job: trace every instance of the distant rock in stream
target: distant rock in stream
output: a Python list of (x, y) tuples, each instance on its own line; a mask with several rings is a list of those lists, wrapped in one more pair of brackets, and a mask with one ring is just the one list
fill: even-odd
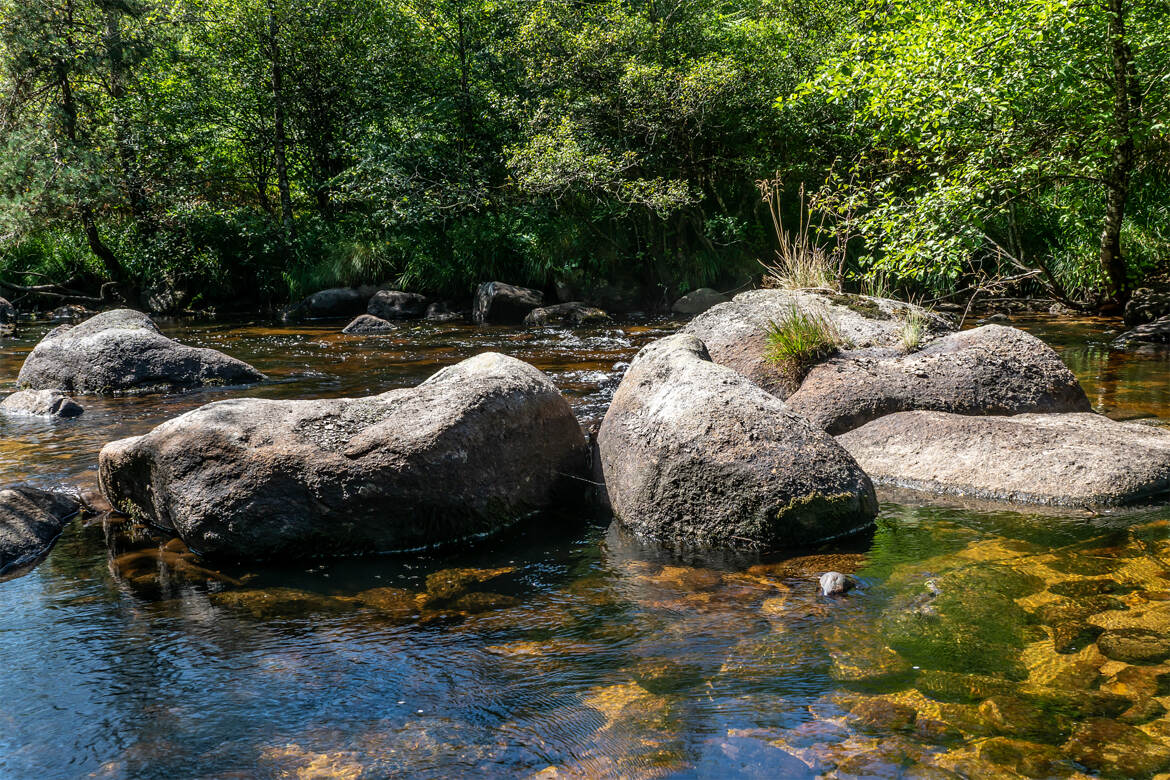
[(1124, 323), (1131, 328), (1158, 320), (1170, 316), (1170, 289), (1156, 290), (1152, 288), (1139, 288), (1133, 292), (1124, 309)]
[(557, 326), (577, 328), (603, 324), (610, 321), (609, 315), (601, 309), (578, 302), (569, 302), (535, 309), (528, 313), (523, 323), (530, 326), (547, 327)]
[(341, 332), (345, 334), (365, 334), (393, 332), (396, 328), (395, 324), (386, 320), (370, 314), (362, 314), (351, 321)]
[(428, 299), (421, 294), (392, 290), (380, 290), (370, 298), (367, 309), (367, 313), (375, 317), (388, 321), (416, 319), (423, 317), (427, 309)]
[(129, 309), (119, 309), (101, 313), (75, 326), (63, 325), (51, 330), (26, 358), (17, 378), (17, 388), (85, 394), (143, 393), (186, 390), (212, 385), (240, 385), (263, 381), (266, 377), (251, 366), (216, 350), (186, 346), (163, 335), (148, 315)]
[(938, 493), (1014, 502), (1065, 506), (1100, 507), (1130, 504), (1166, 495), (1170, 490), (1170, 430), (1118, 422), (1094, 413), (1033, 414), (999, 417), (976, 417), (929, 411), (915, 411), (888, 415), (838, 437), (838, 441), (851, 453), (876, 483)]
[(9, 335), (14, 332), (17, 324), (18, 314), (14, 306), (6, 299), (0, 297), (0, 336)]
[(137, 519), (176, 531), (189, 548), (205, 555), (236, 559), (280, 559), (404, 550), (474, 538), (497, 531), (542, 509), (582, 500), (586, 462), (586, 442), (568, 402), (545, 375), (526, 363), (495, 353), (485, 353), (442, 370), (417, 387), (365, 398), (291, 401), (236, 399), (210, 404), (164, 423), (146, 435), (110, 443), (100, 453), (99, 479), (103, 493), (115, 507)]
[(701, 340), (690, 334), (677, 334), (648, 345), (636, 357), (618, 389), (597, 437), (607, 492), (615, 514), (635, 532), (672, 543), (768, 549), (813, 544), (870, 526), (878, 508), (871, 482), (854, 460), (827, 434), (785, 408), (783, 403), (734, 371), (712, 362)]
[(477, 323), (517, 324), (522, 322), (529, 312), (543, 305), (544, 297), (540, 291), (498, 282), (489, 282), (479, 285), (476, 292), (472, 319)]
[(35, 561), (49, 549), (71, 519), (81, 511), (80, 499), (75, 495), (62, 491), (48, 491), (22, 485), (0, 489), (0, 576), (9, 574), (15, 569)]
[(23, 390), (12, 394), (0, 401), (0, 413), (59, 418), (72, 418), (80, 416), (84, 411), (83, 407), (73, 399), (55, 390)]
[(693, 316), (701, 314), (719, 304), (728, 302), (732, 300), (725, 295), (711, 288), (699, 288), (677, 299), (671, 308), (672, 313), (684, 316)]
[(1129, 349), (1144, 344), (1159, 344), (1170, 345), (1170, 315), (1154, 321), (1139, 325), (1124, 333), (1115, 339), (1113, 346), (1118, 349)]
[(286, 322), (298, 322), (304, 320), (341, 318), (354, 316), (366, 312), (370, 301), (380, 288), (368, 285), (359, 287), (346, 287), (325, 289), (312, 294), (285, 310), (282, 315), (282, 320)]
[(1032, 412), (1089, 412), (1092, 407), (1078, 381), (1056, 352), (1032, 335), (1011, 327), (988, 325), (939, 338), (915, 353), (890, 357), (845, 355), (827, 360), (811, 369), (798, 390), (787, 399), (788, 407), (834, 435), (843, 433), (883, 416), (901, 411), (932, 410), (972, 415), (1008, 415)]

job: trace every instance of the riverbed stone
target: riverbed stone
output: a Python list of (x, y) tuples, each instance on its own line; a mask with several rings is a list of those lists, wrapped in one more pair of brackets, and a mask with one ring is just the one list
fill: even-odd
[(0, 411), (10, 414), (50, 417), (65, 419), (80, 416), (85, 409), (72, 398), (56, 390), (22, 390), (11, 394), (0, 402)]
[(24, 485), (17, 485), (0, 489), (0, 576), (34, 561), (49, 549), (71, 519), (82, 510), (79, 496), (65, 491), (49, 491)]
[(1170, 490), (1170, 431), (1118, 422), (1093, 413), (1024, 414), (1007, 417), (976, 417), (931, 411), (913, 411), (885, 416), (838, 437), (838, 441), (852, 454), (876, 483), (929, 492), (1032, 504), (1093, 507), (1123, 505), (1162, 496)]
[(353, 317), (366, 311), (369, 301), (380, 288), (368, 285), (357, 287), (342, 287), (325, 289), (312, 294), (283, 312), (282, 319), (286, 322), (294, 322), (305, 320)]
[(711, 288), (699, 288), (677, 299), (671, 307), (671, 311), (675, 314), (685, 316), (695, 316), (703, 313), (716, 305), (730, 302), (731, 298)]
[(834, 538), (870, 526), (878, 505), (868, 477), (833, 439), (785, 409), (783, 403), (734, 371), (712, 362), (701, 340), (689, 334), (676, 334), (648, 345), (636, 356), (618, 389), (597, 436), (609, 500), (617, 516), (638, 534), (676, 543), (756, 548), (778, 548)]
[(578, 302), (569, 302), (534, 309), (527, 314), (524, 319), (524, 324), (531, 326), (544, 327), (558, 326), (576, 328), (603, 324), (610, 321), (609, 315), (601, 309)]
[(953, 330), (947, 320), (920, 307), (894, 300), (867, 296), (809, 291), (766, 289), (741, 293), (728, 303), (716, 305), (690, 322), (683, 331), (696, 336), (704, 342), (714, 362), (733, 369), (775, 395), (785, 399), (798, 389), (799, 382), (766, 359), (768, 326), (795, 310), (819, 316), (831, 323), (848, 349), (888, 350), (890, 355), (899, 353), (906, 318), (912, 315), (922, 318), (924, 325), (923, 343), (928, 343), (935, 338)]
[(1170, 636), (1142, 629), (1130, 628), (1120, 628), (1104, 632), (1097, 638), (1097, 645), (1102, 654), (1113, 660), (1134, 664), (1155, 664), (1170, 659)]
[(1139, 325), (1117, 337), (1112, 345), (1119, 349), (1128, 349), (1140, 344), (1155, 344), (1170, 345), (1170, 315), (1154, 321)]
[(7, 335), (13, 333), (16, 327), (18, 318), (17, 310), (7, 299), (0, 297), (0, 335)]
[(401, 320), (418, 319), (424, 316), (427, 310), (428, 300), (425, 296), (420, 294), (395, 290), (379, 290), (370, 298), (367, 308), (367, 313), (383, 320)]
[(187, 390), (212, 385), (239, 385), (260, 382), (266, 378), (250, 365), (216, 350), (186, 346), (163, 335), (148, 315), (129, 309), (119, 309), (101, 313), (75, 326), (61, 325), (49, 332), (26, 358), (17, 378), (17, 388), (37, 390), (48, 389), (65, 393), (94, 394), (142, 393)]
[(362, 314), (352, 320), (341, 332), (345, 334), (356, 335), (378, 333), (385, 333), (394, 331), (397, 326), (393, 323), (385, 319), (369, 314)]
[(901, 411), (934, 410), (969, 415), (1010, 415), (1032, 412), (1089, 412), (1092, 408), (1078, 381), (1053, 350), (1036, 337), (1015, 328), (989, 325), (937, 338), (916, 353), (894, 356), (844, 355), (813, 366), (796, 392), (787, 399), (788, 407), (835, 436), (883, 416)]
[(1131, 725), (1105, 718), (1093, 718), (1078, 725), (1063, 749), (1064, 753), (1091, 770), (1107, 777), (1134, 778), (1145, 778), (1170, 768), (1170, 746)]
[(543, 373), (521, 361), (495, 353), (485, 353), (442, 370), (418, 386), (364, 398), (291, 401), (236, 399), (209, 404), (165, 423), (145, 435), (107, 444), (100, 454), (99, 478), (103, 492), (120, 511), (176, 531), (193, 550), (205, 555), (242, 559), (276, 559), (402, 550), (474, 538), (497, 531), (540, 510), (580, 499), (587, 450), (583, 434), (566, 400)]
[(522, 322), (529, 312), (542, 306), (545, 297), (540, 291), (494, 281), (480, 284), (476, 292), (473, 311), (473, 318), (476, 323), (518, 324)]

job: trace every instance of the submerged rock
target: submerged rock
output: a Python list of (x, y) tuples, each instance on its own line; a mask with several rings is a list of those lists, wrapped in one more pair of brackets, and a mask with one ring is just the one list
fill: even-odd
[(799, 383), (765, 358), (767, 347), (766, 335), (771, 323), (779, 321), (794, 310), (822, 317), (834, 327), (846, 347), (853, 349), (878, 348), (899, 349), (908, 317), (915, 316), (923, 322), (923, 343), (952, 330), (946, 320), (920, 307), (894, 300), (859, 295), (768, 289), (748, 291), (737, 296), (731, 302), (718, 305), (695, 318), (683, 331), (698, 337), (703, 341), (715, 363), (734, 369), (768, 391), (785, 399), (796, 390)]
[(1094, 718), (1078, 725), (1063, 749), (1066, 755), (1093, 771), (1109, 777), (1142, 778), (1151, 776), (1170, 767), (1170, 747), (1135, 727), (1116, 721), (1103, 718)]
[(357, 317), (348, 324), (341, 332), (345, 334), (358, 334), (381, 333), (394, 331), (396, 327), (393, 323), (370, 314), (362, 314)]
[(80, 497), (61, 491), (47, 491), (27, 486), (19, 485), (0, 490), (0, 576), (34, 561), (48, 551), (70, 520), (81, 511)]
[(1080, 506), (1111, 506), (1138, 502), (1170, 492), (1170, 431), (1117, 422), (1093, 413), (1025, 414), (1008, 417), (974, 417), (938, 412), (904, 412), (880, 418), (837, 438), (876, 482), (930, 492), (1034, 504)]
[(843, 433), (890, 413), (917, 410), (931, 410), (970, 415), (1009, 415), (1032, 412), (1091, 412), (1091, 406), (1077, 379), (1052, 349), (1035, 337), (1014, 328), (990, 325), (938, 338), (918, 352), (903, 356), (885, 357), (845, 356), (834, 358), (811, 369), (797, 391), (787, 399), (788, 407), (834, 435)]
[(494, 532), (531, 513), (580, 496), (586, 456), (584, 436), (566, 400), (544, 374), (523, 362), (494, 353), (485, 353), (442, 370), (417, 387), (365, 398), (298, 401), (239, 399), (209, 404), (165, 423), (146, 435), (111, 443), (101, 451), (99, 474), (102, 491), (119, 510), (165, 528), (173, 528), (192, 549), (206, 555), (243, 559), (287, 558), (400, 550), (445, 543)]
[(36, 390), (49, 389), (69, 393), (96, 394), (159, 392), (192, 389), (209, 385), (249, 384), (264, 380), (265, 376), (246, 363), (215, 350), (186, 346), (163, 335), (147, 315), (128, 309), (118, 309), (97, 315), (76, 326), (62, 325), (49, 332), (27, 357), (17, 377), (18, 388)]
[(1104, 632), (1097, 638), (1097, 644), (1102, 654), (1112, 660), (1135, 664), (1155, 664), (1170, 658), (1170, 638), (1148, 630), (1132, 628), (1121, 628)]
[(1113, 346), (1120, 349), (1127, 349), (1137, 344), (1170, 344), (1170, 315), (1157, 320), (1140, 325), (1124, 333), (1113, 342)]
[(676, 300), (670, 309), (675, 314), (686, 316), (693, 316), (701, 314), (718, 304), (730, 302), (731, 298), (711, 288), (700, 288), (689, 293)]
[(529, 312), (543, 305), (543, 294), (539, 291), (498, 282), (488, 282), (480, 285), (477, 289), (474, 303), (473, 316), (475, 323), (488, 323), (515, 324), (522, 322)]
[(563, 326), (575, 328), (601, 324), (611, 321), (609, 315), (601, 309), (577, 302), (570, 302), (535, 309), (528, 313), (524, 320), (525, 324), (531, 326)]
[(83, 407), (73, 399), (55, 390), (23, 390), (10, 395), (0, 402), (0, 411), (11, 414), (65, 418), (79, 417), (84, 411)]
[(380, 290), (370, 298), (367, 309), (367, 313), (383, 320), (403, 320), (420, 318), (427, 312), (428, 298), (420, 294), (393, 290)]
[(677, 334), (649, 345), (638, 354), (620, 385), (598, 433), (600, 457), (609, 498), (616, 515), (637, 533), (676, 543), (764, 548), (804, 544), (832, 538), (869, 526), (878, 506), (869, 478), (832, 438), (785, 409), (783, 403), (735, 372), (712, 363), (700, 339), (686, 334)]

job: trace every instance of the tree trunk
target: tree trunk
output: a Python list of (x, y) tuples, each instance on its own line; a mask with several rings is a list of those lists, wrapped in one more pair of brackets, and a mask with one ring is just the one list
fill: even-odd
[(124, 110), (126, 70), (119, 12), (113, 6), (105, 9), (105, 43), (110, 72), (109, 84), (114, 132), (119, 161), (123, 174), (123, 186), (132, 217), (144, 236), (155, 233), (155, 226), (150, 214), (148, 200), (141, 176), (137, 170), (137, 155), (134, 151)]
[(1129, 293), (1127, 271), (1121, 245), (1121, 232), (1129, 193), (1135, 153), (1135, 149), (1130, 119), (1136, 109), (1132, 69), (1132, 56), (1126, 39), (1124, 9), (1124, 0), (1108, 0), (1110, 53), (1112, 62), (1111, 85), (1114, 100), (1112, 130), (1114, 149), (1105, 177), (1106, 191), (1106, 213), (1100, 244), (1100, 264), (1107, 281), (1109, 298), (1115, 305), (1124, 303)]
[(278, 38), (279, 31), (274, 0), (268, 0), (271, 68), (271, 81), (274, 109), (274, 131), (273, 148), (278, 187), (280, 197), (282, 222), (286, 238), (291, 242), (295, 237), (295, 228), (286, 155), (287, 142), (281, 56)]

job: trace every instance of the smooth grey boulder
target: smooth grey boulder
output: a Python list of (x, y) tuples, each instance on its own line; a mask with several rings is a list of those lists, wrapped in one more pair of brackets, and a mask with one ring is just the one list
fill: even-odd
[(0, 402), (0, 411), (11, 414), (65, 418), (79, 417), (84, 411), (83, 407), (73, 399), (55, 390), (24, 390), (13, 393)]
[(693, 316), (701, 314), (718, 304), (730, 302), (731, 298), (711, 288), (700, 288), (684, 295), (674, 302), (671, 309), (673, 313), (685, 316)]
[(539, 291), (498, 282), (488, 282), (479, 285), (476, 292), (473, 310), (473, 318), (476, 323), (488, 323), (517, 324), (522, 322), (529, 312), (543, 305), (543, 294)]
[(1118, 422), (1094, 413), (1029, 414), (1001, 417), (977, 417), (933, 411), (913, 411), (885, 416), (837, 438), (877, 484), (898, 486), (928, 492), (1032, 504), (1095, 507), (1124, 505), (1162, 496), (1170, 490), (1170, 430)]
[(851, 576), (834, 571), (823, 573), (818, 579), (818, 583), (821, 594), (827, 596), (833, 596), (842, 595), (857, 587), (857, 580)]
[(281, 318), (286, 322), (295, 322), (304, 320), (352, 317), (366, 312), (369, 301), (380, 288), (368, 285), (359, 287), (345, 287), (325, 289), (312, 294), (284, 311)]
[(586, 465), (586, 440), (567, 401), (543, 373), (519, 360), (494, 353), (485, 353), (442, 370), (417, 387), (364, 398), (291, 401), (240, 399), (212, 403), (169, 421), (142, 436), (109, 443), (99, 454), (99, 479), (103, 494), (121, 512), (176, 532), (190, 548), (206, 555), (234, 559), (279, 559), (406, 550), (472, 538), (498, 531), (538, 510), (581, 499)]
[(394, 290), (380, 290), (370, 298), (367, 309), (367, 313), (384, 320), (397, 320), (418, 319), (424, 316), (427, 310), (428, 300), (424, 295)]
[(1162, 290), (1157, 290), (1150, 288), (1139, 288), (1133, 292), (1124, 309), (1124, 321), (1127, 326), (1132, 327), (1152, 322), (1170, 316), (1170, 289)]
[(1147, 344), (1170, 344), (1170, 315), (1154, 321), (1139, 325), (1117, 337), (1113, 343), (1114, 347), (1120, 349), (1129, 349), (1136, 345)]
[(238, 385), (263, 381), (265, 377), (250, 365), (215, 350), (186, 346), (163, 335), (147, 315), (127, 308), (101, 313), (75, 326), (61, 325), (49, 332), (26, 358), (17, 378), (17, 387), (23, 389), (49, 389), (67, 393), (94, 394), (139, 393), (185, 390), (212, 385)]
[(341, 332), (345, 334), (364, 334), (390, 332), (395, 330), (396, 326), (391, 322), (369, 314), (364, 314), (358, 316), (347, 325)]
[(1054, 350), (1032, 335), (1011, 327), (989, 325), (937, 338), (918, 352), (894, 357), (847, 355), (833, 358), (812, 368), (797, 391), (787, 398), (787, 407), (832, 434), (840, 434), (883, 416), (901, 411), (934, 410), (973, 415), (1009, 415), (1032, 412), (1088, 412), (1092, 407), (1078, 381)]
[(765, 358), (767, 346), (766, 335), (771, 322), (778, 321), (791, 311), (798, 310), (822, 317), (833, 325), (845, 346), (851, 349), (899, 349), (907, 318), (913, 313), (924, 322), (923, 344), (953, 330), (945, 319), (920, 307), (894, 300), (857, 295), (775, 289), (762, 289), (740, 293), (729, 303), (718, 305), (693, 319), (683, 331), (698, 337), (706, 344), (713, 361), (737, 371), (771, 393), (785, 399), (799, 387), (799, 379), (779, 369)]
[(677, 334), (648, 345), (637, 355), (620, 385), (598, 433), (598, 444), (607, 493), (616, 516), (637, 533), (673, 543), (766, 549), (815, 543), (869, 527), (878, 508), (871, 482), (854, 460), (827, 434), (785, 409), (783, 403), (734, 371), (712, 362), (701, 340), (688, 334)]
[(70, 520), (82, 511), (78, 496), (61, 491), (47, 491), (22, 485), (0, 489), (0, 575), (10, 574), (13, 569), (32, 563), (48, 551)]
[(610, 321), (609, 315), (601, 309), (578, 302), (569, 302), (535, 309), (528, 313), (523, 323), (530, 326), (545, 327), (558, 326), (575, 328), (603, 324)]

